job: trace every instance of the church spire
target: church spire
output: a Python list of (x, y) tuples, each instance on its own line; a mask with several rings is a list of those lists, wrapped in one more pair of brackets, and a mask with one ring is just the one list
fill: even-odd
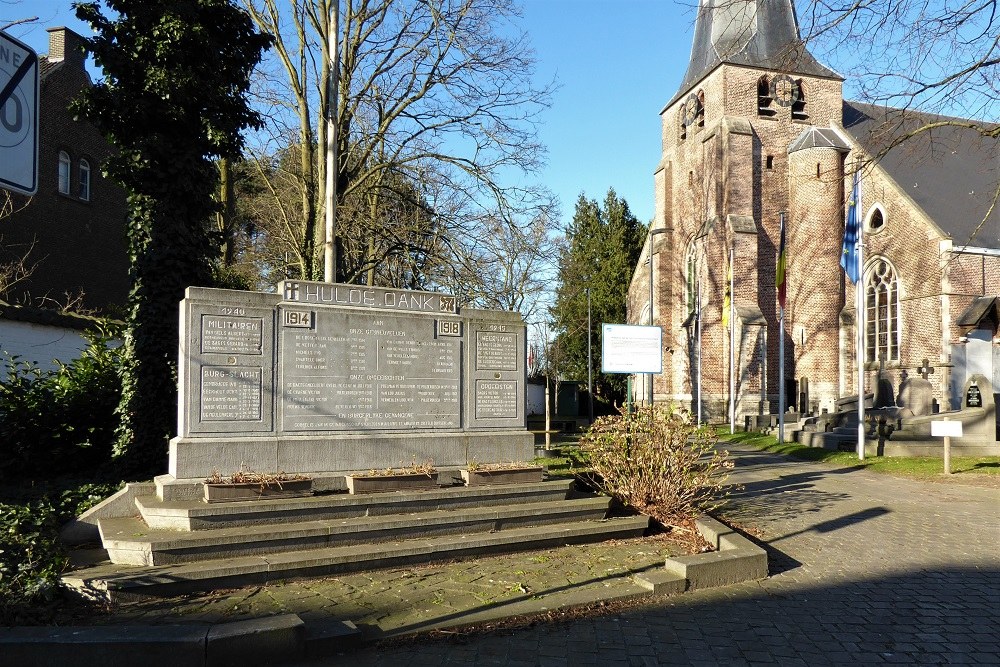
[(783, 72), (842, 79), (837, 73), (822, 65), (810, 54), (801, 40), (793, 0), (700, 0), (689, 66), (674, 101), (687, 92), (718, 65), (725, 63), (755, 67)]

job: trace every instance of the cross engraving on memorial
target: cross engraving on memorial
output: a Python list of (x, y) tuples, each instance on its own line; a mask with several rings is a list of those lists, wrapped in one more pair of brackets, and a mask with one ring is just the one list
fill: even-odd
[(928, 376), (934, 373), (935, 371), (934, 367), (930, 366), (929, 361), (926, 357), (922, 361), (922, 366), (917, 369), (917, 371), (921, 376), (924, 380), (928, 380)]

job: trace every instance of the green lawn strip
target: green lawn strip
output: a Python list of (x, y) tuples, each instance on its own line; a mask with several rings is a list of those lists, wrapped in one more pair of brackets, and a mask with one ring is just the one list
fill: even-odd
[[(839, 466), (860, 466), (872, 472), (919, 478), (935, 477), (943, 473), (943, 460), (939, 457), (866, 457), (864, 461), (859, 461), (855, 452), (843, 452), (791, 443), (778, 443), (776, 437), (759, 433), (743, 432), (732, 434), (719, 431), (718, 436), (721, 443), (730, 442), (794, 458)], [(970, 473), (975, 474), (1000, 474), (1000, 457), (952, 457), (951, 468), (954, 474)]]

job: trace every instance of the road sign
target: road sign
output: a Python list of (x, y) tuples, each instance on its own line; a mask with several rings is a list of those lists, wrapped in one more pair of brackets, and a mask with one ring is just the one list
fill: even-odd
[(603, 323), (602, 328), (602, 372), (619, 374), (648, 373), (658, 374), (662, 372), (662, 329), (658, 326), (640, 326)]
[(38, 172), (38, 108), (39, 70), (37, 54), (28, 46), (0, 31), (0, 187), (32, 196), (37, 190)]

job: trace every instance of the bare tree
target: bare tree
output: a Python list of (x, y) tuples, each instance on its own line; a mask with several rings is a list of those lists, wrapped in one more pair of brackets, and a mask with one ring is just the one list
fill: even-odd
[[(538, 212), (551, 205), (551, 195), (540, 188), (508, 185), (504, 180), (515, 177), (519, 184), (542, 165), (543, 150), (536, 137), (537, 116), (548, 106), (551, 88), (533, 83), (534, 57), (524, 33), (517, 27), (518, 11), (512, 0), (342, 0), (339, 42), (341, 57), (337, 127), (338, 151), (338, 280), (430, 287), (455, 278), (445, 267), (468, 256), (496, 219), (514, 226), (518, 220), (536, 220)], [(324, 164), (318, 153), (327, 140), (324, 118), (331, 75), (326, 54), (331, 0), (244, 0), (259, 27), (276, 38), (274, 57), (262, 77), (257, 102), (269, 119), (268, 131), (258, 148), (259, 173), (274, 185), (276, 234), (284, 240), (299, 276), (319, 277)], [(284, 188), (290, 185), (297, 194), (294, 210)], [(291, 149), (299, 160), (277, 159)]]
[[(874, 160), (916, 138), (946, 128), (963, 128), (991, 141), (1000, 138), (1000, 41), (1000, 17), (996, 0), (850, 0), (844, 2), (812, 0), (801, 2), (799, 15), (803, 36), (819, 59), (837, 63), (847, 78), (848, 93), (859, 100), (899, 110), (886, 115)], [(1000, 182), (982, 220), (965, 242), (970, 245), (991, 221), (1000, 191)], [(917, 110), (934, 116), (909, 114)]]

